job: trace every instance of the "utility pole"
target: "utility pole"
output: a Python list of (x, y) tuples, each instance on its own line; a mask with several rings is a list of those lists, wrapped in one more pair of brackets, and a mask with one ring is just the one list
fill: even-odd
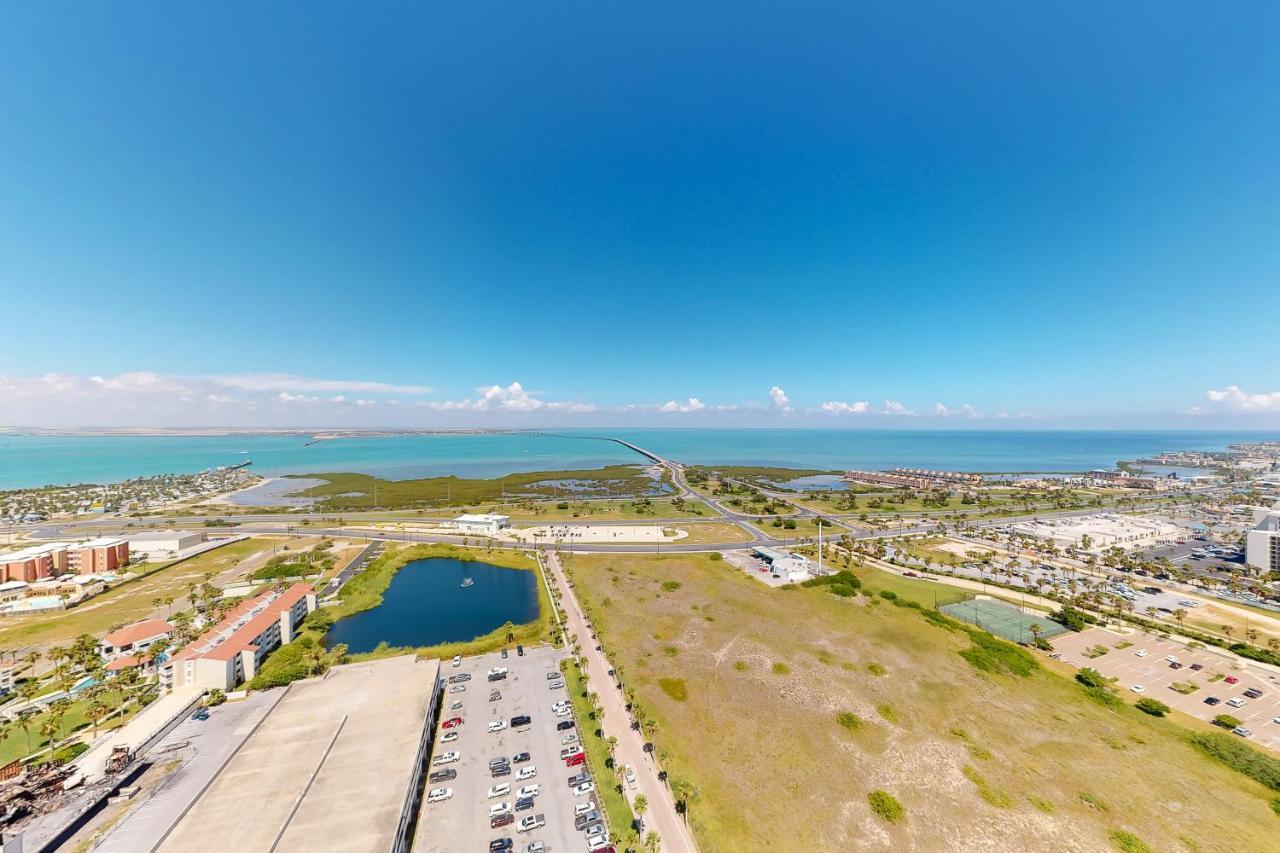
[(822, 576), (823, 541), (822, 532), (823, 526), (821, 520), (817, 520), (818, 536), (818, 575)]

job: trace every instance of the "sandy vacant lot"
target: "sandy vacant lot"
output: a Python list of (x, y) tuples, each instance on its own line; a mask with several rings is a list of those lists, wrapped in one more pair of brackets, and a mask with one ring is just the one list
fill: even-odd
[[(958, 653), (971, 647), (969, 635), (932, 625), (918, 612), (873, 597), (839, 598), (822, 589), (772, 590), (710, 555), (572, 555), (567, 562), (575, 583), (624, 679), (660, 725), (653, 737), (674, 779), (688, 779), (696, 789), (689, 815), (703, 851), (782, 850), (1109, 850), (1126, 831), (1159, 852), (1268, 850), (1280, 825), (1269, 804), (1275, 793), (1197, 752), (1180, 737), (1181, 727), (1125, 707), (1112, 711), (1088, 699), (1071, 680), (1042, 669), (1024, 677), (980, 672)], [(867, 795), (878, 788), (893, 794), (905, 809), (905, 818), (892, 825), (871, 811)], [(932, 601), (930, 583), (893, 578), (897, 594)], [(869, 569), (861, 574), (872, 590), (882, 576)]]

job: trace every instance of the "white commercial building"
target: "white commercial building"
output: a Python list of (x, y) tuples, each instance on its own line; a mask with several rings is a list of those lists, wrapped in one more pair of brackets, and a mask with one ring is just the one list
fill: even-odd
[(1262, 572), (1280, 571), (1280, 502), (1269, 509), (1256, 510), (1254, 514), (1255, 527), (1246, 534), (1246, 564)]
[(817, 565), (805, 557), (789, 552), (781, 551), (765, 547), (758, 547), (753, 550), (757, 556), (769, 563), (772, 573), (789, 582), (794, 582), (806, 580), (817, 575)]
[(465, 514), (458, 517), (447, 525), (461, 532), (495, 536), (501, 530), (510, 526), (510, 516), (495, 514)]
[(1097, 553), (1116, 547), (1127, 550), (1148, 547), (1174, 541), (1185, 532), (1175, 524), (1162, 520), (1101, 513), (1096, 515), (1022, 522), (1011, 525), (1012, 531), (1054, 543), (1061, 548), (1073, 547), (1085, 551)]
[(136, 533), (128, 536), (130, 552), (149, 558), (164, 555), (172, 555), (196, 546), (206, 541), (207, 535), (201, 531), (162, 530)]

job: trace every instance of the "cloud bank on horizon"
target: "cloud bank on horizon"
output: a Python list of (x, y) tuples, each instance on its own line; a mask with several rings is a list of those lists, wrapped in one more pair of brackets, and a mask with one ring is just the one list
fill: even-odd
[[(936, 402), (926, 407), (888, 398), (878, 406), (865, 399), (833, 400), (798, 405), (780, 384), (771, 385), (761, 398), (710, 404), (699, 396), (655, 402), (612, 402), (557, 398), (552, 393), (530, 390), (520, 381), (476, 387), (471, 395), (449, 398), (432, 386), (363, 379), (324, 378), (272, 372), (186, 376), (135, 370), (109, 377), (54, 373), (33, 377), (0, 376), (0, 427), (190, 427), (213, 426), (246, 427), (328, 426), (339, 427), (507, 427), (608, 422), (679, 426), (856, 426), (996, 424), (1010, 421), (1047, 426), (1093, 426), (1087, 413), (1010, 410), (980, 411), (969, 403)], [(1265, 429), (1280, 428), (1280, 391), (1251, 392), (1231, 385), (1203, 392), (1203, 402), (1167, 416), (1165, 425), (1192, 428), (1215, 426)]]

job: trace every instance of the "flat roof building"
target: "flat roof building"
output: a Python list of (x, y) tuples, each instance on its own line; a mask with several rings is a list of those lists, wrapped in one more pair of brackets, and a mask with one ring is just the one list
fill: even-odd
[(1254, 511), (1255, 526), (1246, 533), (1246, 562), (1250, 567), (1263, 573), (1280, 570), (1280, 502), (1270, 509)]
[(1083, 551), (1099, 553), (1113, 547), (1129, 550), (1175, 541), (1184, 531), (1178, 525), (1165, 521), (1104, 513), (1094, 515), (1047, 520), (1036, 520), (1017, 523), (1010, 526), (1012, 531), (1051, 542), (1062, 548), (1077, 548)]
[[(422, 776), (429, 754), (441, 689), (438, 661), (406, 656), (333, 667), (324, 677), (295, 682), (159, 846), (160, 853), (222, 853), (226, 851), (326, 851), (330, 853), (401, 853), (407, 851), (421, 805)], [(458, 839), (461, 845), (475, 839)]]
[(494, 536), (502, 529), (510, 526), (510, 516), (495, 514), (463, 514), (448, 524), (459, 531)]
[(133, 553), (147, 557), (175, 554), (201, 544), (207, 540), (207, 535), (202, 531), (159, 530), (136, 533), (128, 536), (129, 547)]

